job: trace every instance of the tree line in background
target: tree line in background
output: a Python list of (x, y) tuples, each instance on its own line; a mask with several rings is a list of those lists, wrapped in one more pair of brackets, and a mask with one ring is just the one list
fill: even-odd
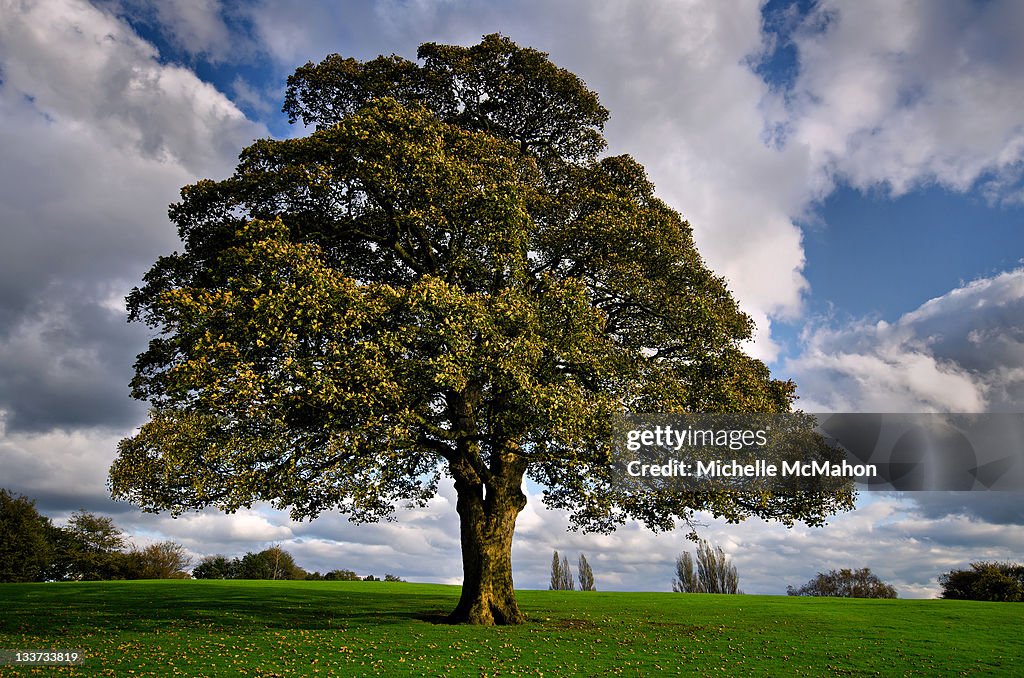
[[(83, 510), (73, 512), (66, 526), (60, 528), (36, 510), (34, 501), (0, 488), (0, 582), (76, 581), (81, 580), (189, 578), (191, 559), (182, 545), (167, 540), (140, 548), (129, 542), (110, 517), (96, 515)], [(337, 569), (322, 573), (303, 570), (286, 550), (277, 546), (231, 559), (221, 554), (204, 557), (190, 573), (196, 579), (245, 579), (335, 581), (403, 581), (400, 577), (387, 573), (382, 580), (371, 574), (363, 577), (348, 569)], [(974, 562), (966, 569), (953, 570), (938, 577), (944, 599), (1016, 602), (1024, 601), (1024, 565), (1002, 562)], [(737, 569), (720, 547), (699, 541), (695, 559), (688, 551), (678, 556), (671, 590), (683, 593), (739, 593)], [(787, 595), (862, 598), (897, 598), (895, 587), (880, 580), (869, 568), (831, 570), (817, 575), (801, 587), (787, 586)], [(576, 577), (567, 558), (553, 552), (549, 590), (596, 590), (592, 568), (583, 553), (578, 556)]]
[(380, 579), (371, 574), (361, 577), (351, 570), (345, 569), (332, 570), (324, 574), (316, 571), (308, 572), (296, 564), (292, 555), (279, 546), (276, 545), (257, 553), (249, 552), (243, 556), (230, 559), (220, 554), (204, 557), (192, 572), (192, 576), (197, 579), (247, 579), (280, 580), (335, 581), (376, 581), (403, 582), (402, 578), (389, 573)]
[[(560, 558), (556, 549), (553, 554), (549, 590), (576, 590), (576, 580), (573, 574), (568, 558), (564, 556)], [(592, 569), (584, 554), (580, 553), (578, 560), (578, 567), (579, 591), (596, 591), (594, 577)]]
[(58, 581), (121, 579), (185, 578), (190, 561), (184, 547), (171, 541), (166, 541), (139, 548), (127, 541), (124, 534), (109, 517), (95, 515), (83, 510), (73, 513), (66, 527), (57, 527), (47, 518), (38, 513), (32, 500), (0, 488), (0, 582)]
[[(65, 527), (56, 526), (36, 509), (34, 501), (0, 488), (0, 582), (29, 582), (188, 578), (191, 559), (183, 546), (172, 541), (164, 541), (139, 548), (129, 542), (110, 517), (100, 516), (82, 510), (74, 512)], [(292, 555), (278, 545), (257, 553), (246, 553), (243, 557), (230, 559), (222, 555), (207, 556), (192, 570), (191, 577), (210, 579), (295, 579), (335, 581), (346, 580), (379, 581), (372, 575), (360, 577), (350, 570), (334, 570), (322, 575), (318, 572), (308, 573), (296, 564)], [(383, 581), (403, 581), (398, 576), (386, 574)]]

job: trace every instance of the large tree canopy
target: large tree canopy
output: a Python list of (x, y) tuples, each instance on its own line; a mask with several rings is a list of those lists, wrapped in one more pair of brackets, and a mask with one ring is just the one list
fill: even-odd
[(753, 328), (725, 286), (700, 260), (688, 223), (656, 197), (642, 167), (629, 156), (601, 157), (606, 110), (576, 76), (553, 65), (544, 54), (492, 34), (472, 48), (426, 44), (418, 52), (423, 65), (392, 56), (363, 63), (334, 55), (299, 69), (289, 80), (285, 112), (317, 130), (302, 139), (258, 141), (244, 151), (233, 177), (186, 186), (170, 212), (185, 249), (160, 259), (128, 299), (131, 318), (149, 323), (156, 335), (137, 362), (132, 394), (152, 404), (150, 419), (136, 436), (123, 441), (111, 474), (113, 494), (152, 510), (182, 511), (213, 505), (229, 511), (267, 500), (305, 519), (336, 508), (361, 521), (388, 517), (397, 502), (425, 503), (444, 474), (454, 479), (462, 528), (464, 589), (453, 620), (512, 624), (522, 620), (512, 589), (510, 550), (516, 517), (527, 501), (521, 487), (525, 476), (545, 486), (545, 503), (570, 510), (576, 527), (607, 531), (629, 518), (663, 530), (701, 509), (734, 521), (753, 516), (815, 524), (851, 503), (849, 493), (802, 497), (724, 493), (627, 492), (609, 481), (612, 416), (632, 412), (777, 412), (789, 409), (795, 385), (772, 379), (766, 367), (740, 350)]

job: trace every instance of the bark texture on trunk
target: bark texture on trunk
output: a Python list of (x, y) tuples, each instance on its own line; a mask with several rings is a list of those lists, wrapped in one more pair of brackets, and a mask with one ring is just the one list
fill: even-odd
[(484, 484), (456, 479), (457, 511), (460, 517), (464, 578), (460, 601), (449, 617), (449, 622), (487, 625), (508, 625), (524, 623), (525, 615), (518, 609), (513, 586), (511, 559), (511, 548), (516, 519), (528, 501), (521, 489), (522, 473), (512, 473), (501, 482), (492, 482), (485, 488)]

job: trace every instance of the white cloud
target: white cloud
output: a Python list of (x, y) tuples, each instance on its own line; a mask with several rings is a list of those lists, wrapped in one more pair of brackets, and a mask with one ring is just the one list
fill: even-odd
[(805, 333), (801, 355), (786, 362), (784, 370), (800, 383), (801, 407), (807, 411), (895, 412), (939, 411), (948, 412), (1019, 411), (1024, 404), (1024, 371), (1020, 367), (1024, 352), (1024, 268), (983, 279), (979, 279), (929, 301), (892, 323), (857, 321), (838, 327), (813, 327)]
[(3, 67), (5, 98), (28, 97), (41, 115), (60, 125), (99, 139), (106, 148), (130, 149), (145, 158), (178, 164), (195, 174), (226, 171), (239, 148), (263, 130), (251, 122), (225, 97), (185, 68), (158, 63), (156, 49), (136, 35), (125, 23), (81, 0), (50, 0), (42, 2), (2, 0), (5, 21), (0, 24), (0, 61)]
[(245, 42), (238, 36), (231, 33), (223, 18), (224, 9), (220, 0), (158, 0), (151, 3), (157, 14), (158, 21), (168, 29), (168, 33), (175, 43), (192, 55), (204, 55), (214, 62), (238, 57), (239, 46), (243, 46), (242, 53), (246, 53)]
[(1017, 30), (1024, 19), (1024, 6), (1014, 1), (936, 3), (925, 0), (875, 0), (850, 4), (828, 0), (818, 3), (807, 21), (808, 29), (797, 35), (801, 69), (795, 87), (791, 142), (803, 145), (810, 150), (814, 165), (863, 189), (884, 183), (896, 196), (932, 181), (956, 191), (967, 191), (979, 181), (988, 182), (993, 197), (1014, 199), (1024, 157), (1024, 52)]
[[(159, 63), (156, 50), (117, 18), (85, 2), (73, 0), (26, 1), (0, 0), (0, 73), (0, 113), (4, 120), (0, 135), (5, 161), (0, 168), (0, 216), (4, 241), (0, 259), (0, 407), (7, 410), (9, 429), (31, 421), (31, 426), (124, 424), (128, 409), (127, 382), (133, 357), (144, 345), (142, 328), (126, 326), (123, 312), (111, 312), (111, 299), (124, 296), (156, 257), (173, 249), (178, 239), (166, 216), (166, 205), (176, 200), (179, 187), (203, 176), (222, 176), (230, 171), (239, 148), (266, 129), (248, 120), (227, 98), (186, 69)], [(91, 421), (74, 419), (77, 411), (88, 413)]]

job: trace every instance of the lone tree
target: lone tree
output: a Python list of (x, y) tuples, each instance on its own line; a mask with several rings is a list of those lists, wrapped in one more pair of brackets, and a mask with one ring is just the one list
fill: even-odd
[(868, 568), (853, 570), (844, 568), (839, 570), (831, 570), (826, 573), (819, 572), (815, 577), (799, 588), (787, 586), (787, 594), (791, 596), (806, 596), (897, 599), (897, 591), (893, 586), (884, 582)]
[(771, 378), (766, 366), (741, 351), (753, 324), (699, 257), (688, 223), (657, 198), (641, 166), (629, 156), (601, 157), (606, 111), (577, 76), (552, 64), (545, 54), (492, 34), (471, 48), (424, 43), (416, 63), (393, 55), (363, 62), (335, 55), (300, 68), (289, 78), (284, 111), (316, 130), (305, 138), (258, 141), (243, 151), (233, 177), (188, 185), (170, 212), (184, 249), (160, 258), (128, 299), (131, 320), (147, 322), (155, 336), (136, 362), (133, 395), (152, 404), (149, 419), (136, 436), (123, 440), (111, 472), (111, 494), (153, 511), (181, 512), (212, 505), (228, 511), (267, 500), (302, 520), (336, 508), (359, 522), (389, 517), (398, 501), (421, 506), (434, 495), (442, 474), (453, 479), (461, 525), (464, 584), (452, 621), (510, 625), (524, 621), (512, 590), (511, 547), (516, 518), (526, 504), (525, 476), (546, 487), (545, 503), (571, 511), (574, 528), (608, 531), (629, 518), (665, 530), (701, 509), (736, 522), (750, 516), (815, 524), (852, 503), (850, 493), (746, 496), (740, 493), (629, 492), (611, 482), (612, 415), (633, 412), (788, 411), (795, 386)]
[(562, 590), (563, 586), (564, 578), (562, 571), (562, 565), (557, 550), (553, 552), (550, 576), (549, 590)]
[(592, 569), (584, 554), (580, 553), (578, 561), (578, 572), (580, 591), (596, 591)]

